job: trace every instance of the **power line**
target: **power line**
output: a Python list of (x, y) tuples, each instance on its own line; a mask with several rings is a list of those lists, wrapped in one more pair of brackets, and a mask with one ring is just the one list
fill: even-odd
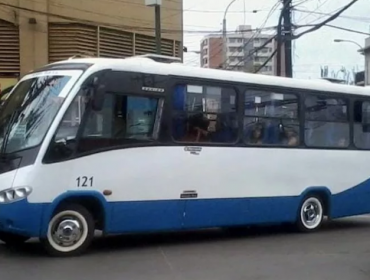
[(370, 33), (363, 32), (347, 28), (345, 28), (333, 25), (327, 24), (325, 26), (337, 29), (346, 31), (359, 34), (370, 36)]
[[(306, 15), (305, 17), (298, 19), (301, 21), (307, 18), (311, 15), (315, 13), (318, 10), (329, 1), (327, 0), (324, 1), (320, 4), (318, 5), (314, 11), (309, 11), (308, 15)], [(299, 11), (299, 9), (294, 9), (295, 11)]]
[(237, 64), (230, 69), (233, 69), (238, 66), (241, 62), (245, 62), (248, 58), (252, 57), (254, 57), (252, 56), (260, 50), (264, 48), (278, 36), (275, 35), (270, 38), (263, 44), (259, 47), (254, 49), (253, 50), (252, 52), (248, 54), (248, 56), (243, 59), (244, 60), (238, 62), (238, 64)]
[[(53, 17), (80, 23), (94, 25), (108, 26), (110, 27), (119, 28), (127, 30), (136, 31), (150, 32), (156, 29), (153, 27), (149, 27), (135, 26), (115, 24), (111, 24), (103, 22), (88, 20), (82, 20), (78, 18), (67, 16), (60, 15), (52, 13), (40, 11), (33, 9), (23, 7), (19, 7), (14, 5), (4, 3), (0, 3), (0, 6), (2, 6), (19, 10), (30, 12), (41, 15)], [(162, 29), (162, 33), (174, 34), (179, 33), (202, 34), (220, 34), (220, 31), (208, 30), (192, 30), (170, 29)], [(234, 33), (233, 31), (228, 33)], [(253, 31), (252, 29), (249, 31)]]
[(327, 19), (311, 28), (297, 35), (293, 35), (291, 38), (293, 41), (293, 39), (297, 39), (304, 35), (315, 31), (321, 28), (321, 27), (334, 20), (339, 16), (345, 11), (350, 8), (353, 4), (354, 4), (359, 0), (352, 0), (350, 3), (345, 6), (340, 10), (336, 13), (332, 15)]
[[(370, 33), (356, 30), (348, 28), (346, 28), (329, 24), (325, 24), (324, 27), (328, 27), (345, 31), (358, 34), (370, 36)], [(300, 25), (294, 26), (297, 28), (306, 27), (317, 26), (314, 24), (308, 24), (306, 25)]]
[[(370, 22), (370, 18), (369, 17), (351, 16), (341, 15), (337, 17), (347, 19), (354, 20), (364, 22)], [(299, 9), (295, 9), (295, 11), (301, 12), (304, 13), (315, 14), (319, 15), (330, 16), (331, 14), (332, 13), (328, 13), (313, 11), (308, 11)]]
[[(251, 36), (247, 42), (243, 43), (242, 48), (243, 49), (258, 36), (265, 27), (266, 24), (268, 20), (276, 10), (279, 4), (279, 2), (276, 2), (270, 10), (265, 20), (260, 27), (260, 28), (256, 29), (259, 31), (257, 32)], [(232, 69), (236, 68), (238, 66), (243, 62), (245, 62), (246, 58), (245, 58), (241, 61), (240, 61), (235, 65), (230, 69)], [(228, 61), (227, 59), (220, 65), (222, 66)], [(230, 56), (231, 56), (237, 52), (233, 52)], [(250, 53), (247, 57), (247, 58), (250, 57), (251, 54)], [(266, 46), (268, 43), (265, 45)]]
[(271, 61), (276, 54), (278, 50), (278, 48), (276, 48), (267, 59), (261, 66), (260, 64), (260, 66), (257, 70), (256, 69), (254, 73), (257, 73), (264, 68), (267, 64), (268, 63)]
[[(274, 26), (269, 26), (271, 27), (266, 27), (261, 29), (257, 28), (254, 29), (244, 30), (244, 32), (259, 32), (263, 30), (274, 30), (277, 28)], [(211, 60), (222, 52), (222, 49), (219, 50), (219, 51), (214, 54), (208, 58)], [(215, 47), (220, 48), (222, 48), (221, 47), (223, 43), (221, 39), (221, 42)], [(222, 63), (221, 62), (219, 66), (221, 67), (226, 61)], [(250, 42), (246, 42), (243, 46), (244, 47)], [(232, 55), (237, 52), (234, 52), (230, 55)], [(233, 34), (235, 34), (235, 32), (230, 33)], [(220, 39), (222, 35), (220, 33)], [(256, 35), (252, 35), (252, 37), (254, 36)]]
[[(261, 32), (263, 30), (274, 29), (277, 27), (265, 27), (263, 28), (256, 29), (250, 30), (244, 30), (244, 32), (250, 32), (257, 31)], [(274, 6), (275, 8), (279, 3), (277, 2), (270, 10), (268, 15), (267, 16), (265, 22), (260, 27), (265, 26), (269, 17), (271, 16), (274, 10)], [(213, 58), (217, 56), (222, 52), (222, 47), (218, 52), (212, 55), (209, 59), (209, 61), (213, 59)], [(256, 34), (253, 34), (251, 38), (244, 44), (243, 44), (242, 48), (244, 48), (250, 41), (254, 39)], [(223, 39), (218, 45), (217, 47), (219, 48), (224, 44)], [(227, 58), (226, 60), (222, 62), (219, 66), (220, 67), (221, 67), (227, 62)], [(233, 52), (231, 55), (232, 57), (232, 55), (237, 52)], [(237, 66), (239, 63), (236, 65)], [(233, 33), (235, 33), (234, 31)]]

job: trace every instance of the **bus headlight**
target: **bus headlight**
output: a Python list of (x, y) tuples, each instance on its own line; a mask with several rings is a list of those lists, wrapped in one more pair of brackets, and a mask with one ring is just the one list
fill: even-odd
[(32, 191), (32, 188), (30, 187), (17, 187), (19, 188), (14, 188), (1, 191), (0, 192), (0, 204), (3, 204), (15, 202), (26, 198)]

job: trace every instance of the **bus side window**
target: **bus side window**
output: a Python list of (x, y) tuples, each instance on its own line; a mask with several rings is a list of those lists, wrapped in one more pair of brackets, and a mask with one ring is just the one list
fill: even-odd
[(364, 149), (370, 149), (370, 101), (355, 101), (354, 104), (354, 143), (357, 148)]
[(81, 91), (75, 98), (67, 110), (53, 138), (45, 157), (45, 162), (55, 162), (67, 159), (72, 155), (76, 147), (76, 137), (81, 123), (82, 117), (86, 109), (88, 99), (85, 95), (85, 92)]
[(341, 98), (333, 98), (329, 96), (319, 95), (308, 95), (305, 100), (305, 142), (307, 146), (316, 147), (334, 147), (343, 148), (348, 147), (350, 142), (349, 133), (350, 123), (349, 125), (348, 104), (348, 100)]
[(281, 90), (278, 92), (267, 90), (259, 90), (249, 89), (245, 91), (244, 120), (244, 141), (249, 145), (268, 145), (291, 146), (295, 146), (299, 145), (299, 132), (298, 109), (298, 99), (297, 95), (281, 92)]
[(82, 135), (79, 141), (77, 151), (78, 154), (84, 153), (106, 148), (119, 147), (129, 144), (151, 142), (157, 139), (159, 132), (158, 126), (160, 113), (163, 105), (163, 99), (155, 97), (149, 97), (137, 96), (134, 94), (119, 94), (107, 93), (104, 100), (104, 105), (102, 110), (98, 112), (91, 110), (88, 111), (87, 120), (84, 128), (82, 126)]
[(236, 109), (236, 91), (232, 88), (201, 85), (192, 85), (184, 84), (182, 85), (177, 85), (173, 94), (173, 107), (174, 115), (172, 119), (172, 136), (175, 141), (182, 142), (234, 143), (238, 137), (238, 125)]

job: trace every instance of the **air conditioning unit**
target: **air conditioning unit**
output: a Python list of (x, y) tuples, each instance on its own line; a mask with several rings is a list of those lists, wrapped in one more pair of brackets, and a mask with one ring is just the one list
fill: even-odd
[(168, 56), (155, 54), (146, 54), (144, 55), (139, 55), (134, 57), (138, 57), (147, 58), (154, 60), (153, 61), (164, 63), (182, 63), (181, 59), (177, 57)]

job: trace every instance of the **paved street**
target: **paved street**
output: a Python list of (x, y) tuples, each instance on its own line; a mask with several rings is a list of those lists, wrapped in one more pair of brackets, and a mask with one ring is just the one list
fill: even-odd
[(231, 233), (226, 231), (214, 230), (190, 233), (127, 237), (113, 237), (105, 239), (97, 239), (88, 254), (77, 258), (61, 259), (47, 258), (37, 241), (29, 243), (20, 251), (13, 251), (0, 244), (0, 280), (16, 279), (39, 280), (91, 279), (118, 280), (128, 279), (133, 280), (165, 280), (169, 279), (182, 280), (224, 280), (265, 279), (284, 280), (319, 279), (354, 280), (370, 278), (370, 215), (336, 221), (326, 225), (321, 231), (315, 234), (302, 234), (292, 233), (282, 228), (270, 228), (246, 230)]

